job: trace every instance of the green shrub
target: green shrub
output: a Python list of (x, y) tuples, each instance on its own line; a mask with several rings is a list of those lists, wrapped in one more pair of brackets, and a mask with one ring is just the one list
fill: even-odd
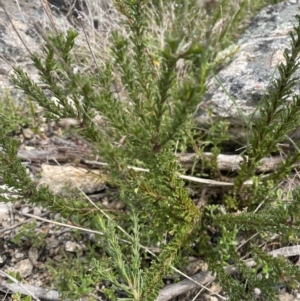
[[(193, 245), (197, 244), (197, 255), (202, 257), (232, 300), (255, 300), (254, 289), (258, 287), (268, 300), (275, 300), (277, 283), (287, 283), (292, 286), (298, 278), (298, 271), (285, 260), (269, 256), (258, 247), (262, 240), (271, 241), (271, 234), (281, 234), (288, 240), (297, 237), (299, 230), (298, 222), (300, 197), (297, 189), (293, 194), (293, 200), (281, 201), (277, 184), (288, 175), (292, 165), (300, 159), (297, 152), (289, 156), (273, 175), (266, 179), (255, 174), (255, 168), (261, 158), (276, 150), (276, 144), (286, 139), (285, 135), (297, 125), (299, 116), (299, 98), (295, 96), (291, 105), (284, 105), (284, 99), (289, 96), (296, 80), (291, 77), (299, 66), (296, 61), (300, 48), (300, 24), (292, 35), (291, 54), (285, 53), (286, 63), (279, 66), (280, 77), (274, 81), (270, 99), (264, 100), (260, 113), (261, 117), (253, 131), (252, 140), (246, 151), (247, 157), (238, 174), (233, 187), (217, 205), (212, 199), (199, 209), (191, 198), (183, 180), (178, 175), (183, 172), (174, 151), (179, 140), (184, 145), (187, 138), (182, 135), (190, 131), (192, 115), (207, 89), (205, 85), (209, 71), (216, 67), (214, 59), (217, 53), (212, 46), (222, 47), (230, 27), (214, 36), (209, 24), (217, 21), (219, 12), (216, 8), (212, 19), (203, 25), (195, 3), (182, 1), (173, 6), (169, 3), (175, 18), (167, 28), (162, 44), (154, 35), (147, 1), (136, 1), (125, 0), (114, 2), (123, 18), (127, 36), (114, 31), (111, 35), (109, 59), (101, 63), (101, 68), (74, 73), (73, 51), (77, 34), (73, 31), (45, 36), (45, 45), (43, 56), (33, 55), (32, 60), (40, 75), (40, 79), (55, 98), (55, 103), (21, 68), (16, 68), (12, 79), (15, 85), (45, 110), (45, 117), (57, 120), (66, 117), (76, 118), (79, 122), (77, 133), (93, 145), (96, 154), (101, 156), (110, 168), (110, 182), (119, 189), (120, 197), (126, 205), (126, 218), (121, 214), (109, 215), (83, 197), (78, 196), (71, 199), (52, 195), (46, 187), (37, 188), (16, 156), (19, 144), (16, 140), (5, 137), (6, 132), (2, 130), (0, 161), (0, 172), (6, 184), (18, 191), (19, 197), (61, 213), (67, 219), (78, 225), (103, 232), (103, 237), (97, 235), (98, 243), (103, 252), (95, 252), (95, 246), (89, 246), (87, 257), (91, 260), (74, 260), (74, 273), (59, 267), (50, 269), (57, 279), (64, 279), (59, 286), (65, 297), (77, 298), (81, 295), (89, 294), (99, 279), (105, 280), (107, 285), (105, 292), (113, 300), (155, 300), (163, 284), (162, 280), (180, 260), (180, 254), (187, 254)], [(242, 254), (236, 247), (239, 236), (251, 237), (255, 233), (260, 233), (244, 246)], [(257, 263), (255, 267), (248, 267), (241, 256), (250, 252)], [(223, 269), (232, 262), (236, 267), (235, 277), (231, 276)], [(184, 73), (177, 73), (179, 60), (184, 61)], [(160, 246), (160, 252), (156, 255), (151, 252), (151, 247)], [(253, 185), (245, 188), (244, 181), (253, 179)], [(238, 21), (239, 11), (234, 14), (231, 25)], [(220, 238), (212, 242), (211, 232), (218, 234)], [(265, 203), (259, 210), (255, 209), (265, 196)], [(119, 83), (122, 92), (116, 91), (114, 83)], [(240, 11), (245, 7), (247, 1), (241, 1)], [(266, 133), (265, 129), (271, 127), (275, 130)], [(91, 213), (87, 216), (82, 213), (89, 209)], [(215, 148), (213, 153), (218, 154), (220, 150)], [(132, 166), (142, 168), (143, 173)], [(292, 225), (288, 222), (292, 217), (294, 221)], [(158, 14), (158, 23), (162, 21)]]

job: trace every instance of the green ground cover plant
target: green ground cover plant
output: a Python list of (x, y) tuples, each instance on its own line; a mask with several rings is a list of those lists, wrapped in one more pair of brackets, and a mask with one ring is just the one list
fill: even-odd
[[(202, 144), (192, 134), (192, 117), (206, 90), (206, 83), (211, 71), (218, 69), (215, 59), (219, 51), (232, 40), (234, 26), (241, 23), (240, 14), (246, 10), (248, 1), (241, 1), (240, 6), (228, 23), (219, 30), (215, 26), (220, 17), (220, 7), (229, 2), (222, 1), (214, 6), (208, 2), (202, 9), (213, 13), (203, 21), (196, 2), (179, 1), (175, 3), (153, 2), (151, 7), (147, 1), (115, 0), (115, 6), (121, 15), (124, 32), (112, 31), (106, 60), (98, 63), (95, 55), (95, 67), (81, 72), (74, 72), (77, 31), (69, 30), (64, 33), (50, 33), (44, 36), (43, 54), (33, 54), (31, 58), (47, 91), (43, 89), (20, 68), (16, 67), (11, 81), (43, 109), (45, 118), (56, 120), (67, 117), (78, 119), (80, 126), (73, 130), (93, 146), (95, 154), (100, 156), (108, 165), (111, 184), (118, 188), (120, 198), (126, 205), (126, 212), (108, 213), (93, 203), (82, 193), (71, 198), (51, 194), (47, 187), (37, 187), (17, 157), (19, 140), (7, 137), (7, 130), (1, 126), (0, 173), (5, 183), (19, 194), (18, 200), (23, 199), (61, 213), (64, 218), (79, 226), (99, 231), (104, 235), (96, 235), (97, 244), (88, 246), (87, 258), (67, 261), (59, 266), (50, 267), (56, 286), (65, 297), (75, 299), (91, 293), (97, 282), (106, 281), (105, 294), (112, 300), (156, 300), (163, 283), (163, 277), (182, 264), (182, 257), (192, 252), (206, 261), (230, 300), (256, 300), (255, 289), (259, 288), (264, 300), (276, 300), (276, 286), (280, 283), (292, 288), (298, 285), (299, 271), (286, 259), (269, 255), (259, 247), (261, 243), (271, 243), (275, 234), (280, 243), (293, 243), (299, 234), (300, 190), (284, 194), (277, 185), (288, 176), (292, 167), (300, 158), (299, 151), (292, 152), (272, 175), (266, 178), (254, 172), (259, 160), (277, 150), (277, 144), (285, 140), (287, 134), (299, 124), (300, 109), (298, 96), (292, 96), (291, 88), (296, 84), (295, 72), (299, 66), (297, 60), (300, 50), (300, 17), (291, 38), (291, 52), (285, 51), (285, 63), (279, 66), (279, 77), (272, 82), (269, 97), (262, 101), (259, 119), (252, 129), (251, 140), (245, 152), (245, 158), (232, 189), (224, 190), (223, 197), (217, 201), (210, 199), (199, 208), (190, 196), (187, 184), (178, 176), (184, 172), (175, 153), (178, 142), (183, 148)], [(165, 21), (158, 13), (162, 4), (172, 12), (162, 39), (156, 34), (157, 28), (152, 26), (156, 16), (156, 24)], [(257, 265), (249, 267), (243, 259), (251, 254)], [(236, 248), (240, 236), (249, 238), (242, 248)], [(236, 270), (232, 277), (224, 268), (233, 264)], [(213, 152), (216, 156), (221, 151), (216, 141)], [(115, 82), (121, 86), (121, 92), (115, 90)], [(178, 63), (183, 61), (183, 68), (178, 72)], [(249, 186), (243, 184), (250, 178), (253, 184)], [(152, 247), (159, 247), (159, 253), (152, 252)], [(292, 103), (284, 102), (288, 97), (292, 97)], [(212, 239), (213, 234), (219, 235), (216, 241)], [(227, 6), (228, 12), (234, 8)]]
[(24, 100), (22, 103), (16, 104), (12, 96), (9, 95), (9, 91), (5, 91), (1, 99), (0, 108), (1, 115), (2, 120), (1, 125), (4, 129), (5, 133), (13, 135), (15, 132), (19, 132), (23, 128), (30, 126), (34, 129), (39, 122), (39, 118), (35, 115), (36, 112), (34, 104), (27, 100)]

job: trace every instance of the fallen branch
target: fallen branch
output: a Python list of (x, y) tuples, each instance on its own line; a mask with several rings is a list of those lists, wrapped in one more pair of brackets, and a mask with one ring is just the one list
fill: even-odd
[[(217, 166), (218, 170), (225, 171), (236, 171), (240, 170), (240, 165), (244, 162), (244, 158), (240, 155), (231, 155), (219, 154), (217, 157)], [(178, 156), (180, 164), (186, 169), (191, 169), (194, 165), (196, 161), (200, 163), (204, 160), (211, 160), (213, 154), (209, 152), (204, 152), (201, 156), (194, 153), (181, 154)], [(260, 162), (256, 168), (256, 173), (270, 172), (276, 170), (280, 164), (285, 160), (280, 156), (273, 156), (275, 157), (264, 158), (260, 160)], [(246, 158), (247, 161), (247, 157)]]
[[(91, 166), (104, 165), (93, 158), (91, 151), (86, 148), (64, 147), (53, 147), (53, 146), (43, 150), (19, 150), (17, 156), (19, 158), (24, 161), (43, 163), (49, 162), (56, 163), (70, 163), (77, 162)], [(231, 155), (219, 154), (217, 157), (217, 168), (222, 171), (236, 171), (240, 170), (240, 165), (244, 162), (244, 158), (239, 155)], [(185, 169), (189, 169), (193, 167), (196, 161), (196, 167), (206, 160), (211, 160), (214, 154), (206, 152), (200, 156), (194, 153), (182, 154), (178, 155), (179, 162), (183, 167)], [(270, 172), (277, 169), (278, 167), (284, 160), (281, 156), (273, 156), (275, 157), (264, 158), (260, 160), (260, 164), (256, 168), (256, 173)]]
[[(55, 163), (56, 165), (62, 163), (68, 163), (77, 166), (85, 167), (87, 169), (100, 169), (105, 166), (107, 166), (107, 163), (101, 162), (94, 157), (93, 156), (91, 151), (85, 147), (78, 147), (75, 143), (66, 142), (65, 146), (60, 145), (55, 148), (52, 144), (48, 149), (40, 150), (19, 150), (17, 157), (24, 161), (28, 161), (31, 163)], [(217, 166), (219, 170), (228, 171), (236, 171), (240, 169), (240, 164), (242, 164), (244, 159), (242, 156), (236, 155), (223, 155), (221, 154), (217, 156)], [(212, 159), (213, 153), (204, 153), (200, 156), (191, 152), (190, 154), (184, 154), (178, 155), (179, 162), (186, 170), (191, 169), (194, 165), (203, 164), (204, 161)], [(276, 170), (283, 161), (283, 157), (277, 156), (278, 157), (263, 158), (255, 170), (259, 173)], [(178, 177), (189, 181), (196, 182), (212, 186), (233, 186), (233, 181), (228, 181), (226, 182), (178, 174)], [(130, 166), (128, 167), (137, 171), (148, 172), (150, 171), (147, 169)], [(252, 180), (245, 181), (244, 186), (252, 185)], [(68, 175), (68, 181), (72, 182), (72, 176)], [(79, 179), (76, 178), (76, 184)], [(56, 168), (64, 168), (58, 166)], [(75, 169), (77, 168), (73, 167), (71, 168)]]
[[(59, 293), (55, 290), (44, 289), (42, 288), (31, 285), (21, 285), (17, 283), (9, 283), (4, 280), (0, 282), (0, 290), (8, 290), (14, 293), (20, 292), (23, 295), (33, 295), (38, 298), (41, 299), (52, 301), (57, 301), (61, 300), (59, 297)], [(31, 294), (27, 293), (30, 292)]]

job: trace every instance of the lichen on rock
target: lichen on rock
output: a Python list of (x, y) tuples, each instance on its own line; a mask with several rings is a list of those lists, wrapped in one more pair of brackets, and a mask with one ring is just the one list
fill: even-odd
[[(197, 124), (202, 128), (208, 128), (212, 122), (223, 121), (228, 121), (230, 125), (229, 130), (232, 140), (241, 144), (246, 142), (246, 134), (245, 127), (250, 118), (255, 118), (259, 117), (257, 109), (264, 94), (272, 78), (277, 76), (276, 68), (284, 59), (283, 53), (286, 49), (290, 49), (290, 38), (289, 34), (296, 22), (295, 16), (298, 10), (298, 3), (289, 3), (286, 2), (275, 5), (269, 6), (261, 10), (253, 20), (248, 28), (237, 42), (239, 49), (235, 55), (231, 63), (222, 69), (216, 76), (219, 79), (212, 78), (208, 83), (208, 90), (203, 101), (199, 104), (196, 116)], [(294, 93), (299, 93), (299, 83), (294, 89)], [(222, 82), (222, 87), (218, 81)], [(300, 74), (299, 70), (296, 75)]]

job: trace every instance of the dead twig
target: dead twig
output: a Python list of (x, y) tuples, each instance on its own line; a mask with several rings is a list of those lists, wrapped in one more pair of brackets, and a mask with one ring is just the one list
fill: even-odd
[[(184, 280), (166, 287), (160, 291), (159, 295), (155, 301), (167, 301), (180, 295), (187, 292), (197, 288), (197, 284), (187, 279)], [(300, 246), (295, 246), (285, 247), (269, 252), (267, 254), (275, 257), (280, 256), (288, 257), (293, 256), (300, 255)], [(192, 277), (191, 278), (197, 282), (205, 285), (210, 282), (216, 279), (210, 272), (201, 272)], [(225, 269), (227, 273), (232, 274), (236, 272), (236, 266), (230, 266)], [(248, 267), (256, 266), (256, 262), (251, 259), (244, 261)]]

